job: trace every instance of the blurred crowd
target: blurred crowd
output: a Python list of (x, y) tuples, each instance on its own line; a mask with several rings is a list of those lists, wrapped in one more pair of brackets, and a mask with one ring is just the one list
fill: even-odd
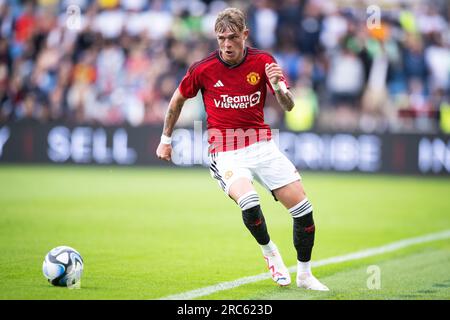
[[(49, 123), (56, 120), (79, 124), (128, 125), (162, 124), (169, 99), (191, 63), (202, 58), (217, 47), (213, 29), (217, 13), (230, 5), (239, 7), (246, 12), (250, 31), (249, 45), (271, 52), (284, 69), (296, 100), (296, 107), (291, 113), (284, 113), (270, 94), (265, 110), (266, 121), (274, 127), (299, 131), (312, 129), (390, 132), (450, 132), (450, 34), (449, 24), (450, 6), (447, 0), (424, 1), (420, 0), (385, 1), (273, 0), (232, 1), (182, 0), (33, 0), (0, 0), (0, 123), (9, 122)], [(192, 126), (194, 120), (205, 118), (200, 94), (185, 105), (179, 125)]]

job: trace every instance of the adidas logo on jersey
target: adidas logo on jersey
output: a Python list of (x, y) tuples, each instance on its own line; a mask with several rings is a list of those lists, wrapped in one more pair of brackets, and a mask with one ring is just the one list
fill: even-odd
[(222, 80), (218, 80), (216, 84), (214, 86), (215, 88), (219, 87), (223, 87), (224, 86), (222, 82), (220, 81)]

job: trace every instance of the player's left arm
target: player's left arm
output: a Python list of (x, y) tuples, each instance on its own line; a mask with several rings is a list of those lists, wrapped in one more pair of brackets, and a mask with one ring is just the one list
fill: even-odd
[(293, 95), (287, 88), (285, 82), (281, 81), (283, 75), (281, 67), (275, 63), (266, 64), (265, 68), (266, 74), (274, 90), (276, 98), (278, 102), (284, 110), (288, 111), (292, 110), (295, 104)]

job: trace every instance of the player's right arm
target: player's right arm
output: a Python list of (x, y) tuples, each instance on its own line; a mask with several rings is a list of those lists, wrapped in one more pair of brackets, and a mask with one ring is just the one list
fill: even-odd
[(200, 63), (194, 63), (189, 69), (171, 98), (168, 109), (165, 116), (163, 134), (161, 138), (161, 142), (158, 147), (156, 153), (158, 158), (169, 161), (171, 160), (172, 147), (171, 146), (171, 137), (176, 123), (178, 119), (184, 104), (187, 99), (195, 97), (200, 89), (201, 88), (200, 73), (196, 67)]
[(178, 88), (177, 88), (172, 97), (169, 104), (165, 117), (162, 139), (156, 151), (157, 158), (169, 161), (171, 160), (172, 147), (170, 140), (176, 123), (178, 119), (184, 104), (187, 99), (181, 94)]

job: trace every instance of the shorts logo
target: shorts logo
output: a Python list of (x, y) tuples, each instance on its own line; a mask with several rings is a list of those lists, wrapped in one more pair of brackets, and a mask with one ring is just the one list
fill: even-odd
[(250, 72), (247, 76), (246, 78), (248, 83), (252, 85), (255, 85), (259, 83), (260, 79), (260, 75), (258, 73), (254, 72)]
[(225, 179), (229, 180), (227, 179), (230, 179), (232, 177), (233, 173), (232, 171), (226, 171), (225, 176), (224, 175)]

